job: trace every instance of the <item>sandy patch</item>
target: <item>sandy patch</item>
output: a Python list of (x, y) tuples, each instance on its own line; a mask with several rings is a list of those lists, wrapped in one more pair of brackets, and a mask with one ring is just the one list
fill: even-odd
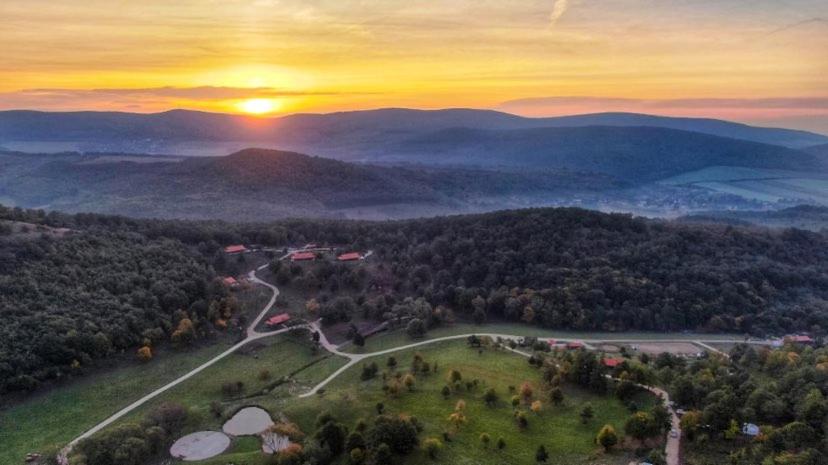
[(230, 438), (226, 435), (220, 432), (212, 431), (202, 431), (187, 435), (179, 439), (170, 447), (170, 456), (186, 461), (195, 461), (207, 459), (218, 455), (225, 451), (230, 445)]
[(673, 354), (696, 354), (705, 350), (689, 342), (680, 342), (658, 343), (652, 342), (650, 343), (644, 343), (632, 344), (633, 347), (637, 347), (638, 351), (649, 354), (659, 354), (663, 352), (667, 352)]
[(265, 410), (259, 407), (247, 407), (240, 410), (229, 420), (224, 424), (222, 429), (225, 433), (233, 436), (252, 435), (259, 435), (274, 424), (269, 413)]

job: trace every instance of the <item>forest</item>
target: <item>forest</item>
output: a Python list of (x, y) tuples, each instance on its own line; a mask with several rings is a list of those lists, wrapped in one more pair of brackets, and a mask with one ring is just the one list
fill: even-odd
[(211, 267), (201, 256), (175, 239), (149, 238), (137, 232), (107, 231), (101, 228), (82, 231), (70, 231), (62, 235), (43, 233), (22, 239), (11, 233), (11, 227), (0, 228), (0, 314), (4, 323), (0, 328), (0, 394), (13, 391), (31, 391), (42, 383), (81, 375), (98, 361), (126, 351), (132, 356), (142, 346), (149, 355), (157, 344), (166, 343), (184, 344), (211, 331), (210, 314), (226, 296), (226, 291), (217, 283)]
[[(685, 412), (681, 420), (682, 431), (691, 445), (684, 449), (691, 452), (685, 459), (688, 465), (710, 465), (724, 463), (735, 465), (815, 465), (823, 463), (826, 444), (826, 428), (828, 381), (825, 361), (828, 354), (824, 348), (814, 349), (799, 345), (789, 345), (779, 350), (738, 345), (730, 353), (729, 358), (717, 356), (691, 361), (663, 353), (649, 363), (659, 381), (669, 386), (671, 397)], [(744, 438), (742, 428), (745, 423), (756, 424), (760, 431), (752, 438)]]
[[(326, 263), (282, 273), (280, 285), (291, 282), (317, 293), (324, 322), (344, 321), (358, 315), (405, 325), (413, 335), (456, 319), (479, 322), (520, 321), (545, 327), (578, 330), (702, 331), (776, 334), (805, 330), (821, 336), (828, 327), (828, 237), (814, 232), (661, 222), (576, 209), (536, 209), (392, 222), (297, 220), (255, 224), (145, 220), (89, 214), (69, 215), (3, 207), (0, 218), (75, 230), (62, 239), (44, 235), (32, 240), (4, 240), (0, 246), (0, 311), (4, 319), (0, 373), (4, 390), (29, 390), (42, 381), (70, 376), (97, 358), (170, 339), (177, 330), (210, 331), (210, 303), (222, 299), (224, 291), (213, 281), (215, 269), (224, 259), (219, 246), (241, 242), (283, 246), (311, 241), (359, 250), (374, 250), (377, 257), (369, 270)], [(341, 286), (351, 286), (356, 297), (336, 295)]]

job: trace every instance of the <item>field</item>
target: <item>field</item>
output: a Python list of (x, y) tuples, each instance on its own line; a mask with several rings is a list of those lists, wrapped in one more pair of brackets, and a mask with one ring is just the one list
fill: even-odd
[(142, 395), (176, 378), (226, 349), (228, 344), (218, 344), (187, 351), (161, 354), (148, 364), (131, 363), (126, 366), (98, 374), (94, 374), (66, 385), (54, 388), (0, 411), (0, 464), (20, 463), (27, 452), (40, 452), (61, 447), (69, 441)]
[[(343, 359), (322, 350), (312, 354), (309, 341), (285, 335), (252, 342), (191, 379), (173, 388), (130, 414), (127, 418), (137, 419), (162, 402), (173, 401), (187, 406), (196, 419), (192, 426), (193, 430), (219, 428), (223, 422), (210, 412), (211, 402), (218, 401), (226, 414), (241, 406), (261, 402), (267, 398), (281, 399), (295, 396), (306, 391), (345, 363)], [(245, 384), (242, 392), (227, 396), (222, 393), (223, 384), (239, 382)]]
[[(383, 402), (388, 412), (409, 414), (417, 417), (426, 427), (420, 438), (434, 437), (441, 438), (444, 431), (451, 431), (447, 418), (460, 398), (465, 401), (468, 421), (444, 447), (439, 458), (440, 463), (470, 464), (491, 463), (494, 453), (498, 463), (534, 463), (534, 452), (541, 443), (549, 450), (553, 463), (628, 463), (629, 457), (623, 453), (613, 453), (594, 462), (591, 458), (597, 451), (593, 439), (599, 428), (608, 423), (621, 430), (628, 413), (624, 405), (611, 396), (598, 396), (570, 386), (565, 387), (566, 402), (558, 408), (549, 404), (541, 389), (539, 371), (529, 366), (525, 358), (510, 352), (487, 350), (480, 354), (475, 350), (467, 348), (464, 341), (451, 341), (425, 346), (418, 351), (427, 363), (438, 363), (438, 373), (418, 377), (413, 392), (402, 391), (397, 399), (382, 392), (382, 379), (360, 381), (360, 365), (348, 371), (329, 385), (324, 395), (292, 403), (281, 411), (307, 431), (312, 431), (312, 421), (320, 411), (329, 411), (347, 425), (352, 425), (360, 418), (372, 418), (377, 402)], [(508, 404), (511, 394), (508, 386), (519, 386), (524, 382), (532, 383), (537, 399), (541, 399), (545, 406), (539, 414), (529, 413), (529, 428), (522, 432), (515, 424), (512, 406)], [(450, 369), (460, 370), (464, 380), (479, 379), (480, 385), (469, 392), (454, 393), (446, 400), (440, 393)], [(502, 436), (508, 446), (502, 451), (486, 450), (480, 443), (479, 436), (485, 432), (491, 436), (493, 442)], [(488, 387), (494, 387), (501, 399), (496, 407), (487, 407), (481, 398)], [(406, 371), (416, 351), (408, 350), (393, 354), (398, 361), (400, 370)], [(580, 422), (579, 411), (588, 401), (595, 409), (595, 418), (585, 425)], [(423, 463), (429, 461), (422, 452), (414, 452), (404, 463)], [(652, 404), (652, 398), (643, 394), (637, 403), (643, 408)], [(375, 360), (380, 367), (385, 367), (387, 357), (383, 356)], [(528, 406), (520, 407), (528, 412)]]
[(661, 183), (673, 185), (689, 185), (701, 187), (723, 193), (735, 195), (748, 199), (774, 203), (781, 201), (798, 202), (807, 201), (824, 205), (828, 204), (828, 179), (822, 174), (818, 174), (790, 171), (727, 167), (711, 167), (669, 178)]
[(358, 347), (348, 344), (342, 348), (343, 351), (355, 353), (368, 353), (435, 338), (466, 334), (483, 333), (494, 333), (508, 335), (532, 336), (536, 337), (583, 340), (639, 340), (668, 339), (677, 341), (710, 340), (723, 340), (742, 339), (743, 335), (719, 334), (664, 333), (646, 332), (631, 332), (619, 333), (597, 332), (579, 332), (554, 330), (516, 323), (502, 323), (478, 325), (466, 323), (459, 323), (431, 329), (423, 339), (412, 339), (402, 330), (382, 332), (368, 338), (364, 347)]

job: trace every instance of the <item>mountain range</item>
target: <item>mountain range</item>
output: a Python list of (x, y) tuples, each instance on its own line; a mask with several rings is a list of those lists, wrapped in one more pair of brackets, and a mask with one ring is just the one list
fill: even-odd
[(0, 203), (27, 207), (143, 216), (255, 220), (294, 216), (369, 218), (397, 218), (534, 206), (567, 205), (661, 216), (672, 216), (727, 209), (763, 210), (805, 204), (828, 205), (828, 137), (801, 131), (753, 127), (724, 121), (613, 113), (553, 118), (528, 118), (492, 111), (456, 109), (431, 111), (388, 109), (323, 115), (299, 114), (274, 119), (183, 111), (144, 115), (124, 113), (49, 113), (22, 111), (0, 112), (0, 146), (10, 149), (0, 153)]
[(627, 113), (604, 113), (546, 118), (527, 118), (497, 111), (466, 109), (420, 110), (393, 108), (323, 114), (297, 114), (274, 118), (259, 118), (246, 116), (178, 110), (152, 114), (109, 112), (63, 112), (55, 113), (19, 110), (0, 112), (0, 145), (9, 149), (30, 152), (71, 150), (76, 151), (102, 151), (188, 155), (222, 155), (236, 150), (253, 146), (291, 150), (334, 158), (350, 160), (378, 159), (396, 147), (452, 129), (507, 130), (600, 126), (625, 127), (654, 127), (679, 130), (795, 148), (801, 148), (828, 143), (828, 136), (797, 130), (757, 127), (715, 119), (679, 118)]

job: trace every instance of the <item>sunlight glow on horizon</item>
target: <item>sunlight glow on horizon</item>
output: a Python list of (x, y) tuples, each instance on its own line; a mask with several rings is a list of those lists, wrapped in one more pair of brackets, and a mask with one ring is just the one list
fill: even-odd
[(249, 99), (239, 102), (238, 107), (240, 110), (246, 113), (256, 115), (262, 115), (272, 113), (276, 111), (280, 108), (279, 102), (273, 99), (253, 98), (254, 99)]
[[(497, 108), (516, 100), (578, 97), (565, 105), (510, 107), (509, 112), (539, 114), (592, 112), (623, 106), (612, 100), (637, 101), (756, 99), (828, 98), (828, 19), (828, 3), (823, 0), (791, 0), (784, 5), (772, 0), (701, 0), (697, 2), (633, 0), (528, 0), (519, 3), (490, 0), (427, 0), (415, 7), (401, 0), (278, 0), (198, 0), (125, 2), (115, 14), (104, 0), (81, 2), (53, 0), (47, 9), (25, 0), (0, 1), (0, 42), (10, 45), (0, 49), (0, 109), (160, 111), (173, 108), (253, 114), (339, 111), (387, 107), (438, 108), (454, 107)], [(766, 108), (748, 103), (742, 110), (712, 105), (710, 116), (735, 114), (746, 119), (824, 115), (828, 107)], [(702, 108), (656, 106), (653, 113), (692, 114)], [(261, 103), (239, 103), (272, 100), (272, 109)]]

